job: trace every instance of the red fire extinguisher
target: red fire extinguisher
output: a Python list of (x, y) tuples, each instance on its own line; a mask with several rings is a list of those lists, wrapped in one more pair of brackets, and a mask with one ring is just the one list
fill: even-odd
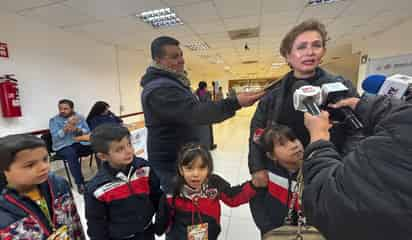
[(22, 115), (21, 111), (19, 91), (18, 92), (17, 80), (13, 78), (14, 75), (9, 74), (11, 75), (4, 75), (4, 77), (0, 77), (0, 101), (2, 109), (3, 117), (19, 117)]

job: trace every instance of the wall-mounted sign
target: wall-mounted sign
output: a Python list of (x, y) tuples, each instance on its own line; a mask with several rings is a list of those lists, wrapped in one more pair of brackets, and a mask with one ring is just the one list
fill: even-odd
[(7, 43), (4, 43), (0, 42), (0, 57), (7, 58), (9, 57), (8, 48)]

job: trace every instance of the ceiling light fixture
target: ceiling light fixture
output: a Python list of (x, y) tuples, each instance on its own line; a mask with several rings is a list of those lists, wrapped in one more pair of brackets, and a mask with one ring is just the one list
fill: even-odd
[(328, 4), (333, 3), (341, 0), (308, 0), (308, 6), (316, 6), (324, 4)]
[(169, 8), (161, 8), (163, 9), (159, 9), (148, 11), (146, 11), (136, 15), (138, 17), (144, 22), (152, 25), (153, 28), (165, 27), (184, 24), (183, 23), (182, 21), (173, 10)]
[(207, 43), (203, 41), (199, 40), (195, 40), (183, 45), (188, 48), (192, 51), (204, 51), (208, 49), (209, 49), (209, 47)]

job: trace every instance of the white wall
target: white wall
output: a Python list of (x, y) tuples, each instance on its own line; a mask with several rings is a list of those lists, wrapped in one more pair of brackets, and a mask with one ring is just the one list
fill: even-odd
[[(119, 51), (118, 61), (116, 57), (117, 49), (113, 46), (101, 44), (70, 33), (63, 32), (54, 28), (32, 22), (20, 16), (0, 14), (0, 26), (1, 32), (0, 41), (8, 43), (10, 59), (0, 59), (0, 74), (14, 73), (19, 81), (23, 117), (19, 118), (7, 119), (0, 116), (0, 136), (12, 133), (19, 133), (48, 128), (48, 119), (57, 113), (57, 103), (60, 98), (71, 98), (75, 103), (75, 110), (86, 116), (92, 104), (99, 99), (109, 102), (114, 112), (119, 113), (120, 105), (119, 84), (132, 82), (128, 79), (133, 77), (133, 81), (137, 81), (137, 73), (132, 71), (134, 61), (128, 62), (136, 52)], [(133, 101), (138, 101), (138, 97), (127, 97), (124, 101), (125, 114), (139, 109), (131, 107)], [(138, 96), (137, 89), (128, 87), (124, 95), (129, 96)], [(132, 105), (141, 105), (137, 102)]]
[[(371, 58), (378, 58), (394, 56), (403, 55), (412, 53), (412, 46), (411, 42), (412, 36), (412, 19), (410, 19), (397, 26), (395, 26), (381, 34), (374, 36), (358, 41), (354, 42), (353, 47), (353, 52), (361, 52), (361, 55), (367, 54)], [(358, 82), (358, 87), (360, 87), (362, 82), (366, 76), (365, 77), (367, 64), (362, 64), (359, 69)]]

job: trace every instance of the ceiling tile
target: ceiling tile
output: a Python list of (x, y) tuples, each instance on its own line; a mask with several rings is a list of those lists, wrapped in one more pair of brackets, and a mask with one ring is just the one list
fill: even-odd
[(204, 34), (220, 32), (224, 32), (225, 30), (225, 29), (221, 21), (219, 21), (215, 20), (217, 21), (212, 21), (208, 23), (192, 23), (188, 24), (196, 33), (200, 34)]
[(141, 12), (154, 9), (168, 7), (160, 2), (160, 0), (115, 0), (117, 1), (109, 0), (69, 0), (63, 3), (82, 12), (83, 12), (90, 16), (103, 20), (108, 18), (112, 18), (128, 16), (134, 15)]
[(88, 23), (92, 22), (96, 22), (96, 20), (86, 15), (81, 13), (74, 9), (61, 4), (54, 4), (56, 5), (51, 5), (44, 7), (27, 10), (20, 11), (19, 14), (20, 15), (31, 18), (36, 19), (43, 23), (54, 26), (59, 27), (73, 25)]
[(289, 12), (294, 11), (298, 13), (300, 13), (303, 8), (304, 8), (306, 1), (302, 0), (288, 0), (282, 1), (266, 0), (262, 0), (262, 13), (265, 14), (272, 14), (284, 12)]
[(261, 2), (261, 0), (253, 0), (255, 1), (247, 0), (215, 0), (216, 6), (221, 17), (226, 18), (236, 17), (243, 16), (255, 16), (260, 14)]
[(297, 11), (290, 11), (288, 12), (284, 12), (276, 14), (263, 14), (261, 20), (262, 25), (290, 25), (295, 24), (299, 15), (299, 12)]
[(175, 26), (164, 28), (160, 28), (159, 30), (165, 35), (176, 37), (187, 36), (191, 36), (195, 34), (188, 26), (184, 25), (177, 25), (179, 26)]
[(2, 0), (1, 3), (2, 4), (1, 9), (5, 11), (9, 11), (16, 12), (22, 10), (34, 8), (39, 7), (43, 7), (52, 4), (53, 4), (65, 1), (63, 0)]
[(338, 1), (338, 2), (327, 4), (316, 6), (310, 7), (306, 7), (303, 12), (299, 20), (301, 22), (307, 19), (316, 17), (314, 18), (321, 20), (334, 18), (340, 15), (344, 10), (348, 8), (352, 2), (350, 1)]
[(207, 23), (210, 21), (215, 21), (219, 19), (216, 9), (212, 2), (202, 2), (194, 4), (178, 7), (176, 8), (176, 12), (181, 19), (187, 24), (198, 23)]
[(259, 26), (259, 16), (243, 16), (245, 17), (240, 17), (223, 19), (224, 25), (225, 23), (225, 27), (228, 31), (231, 30), (244, 29), (249, 28), (253, 28)]
[(167, 5), (171, 6), (175, 6), (190, 5), (196, 3), (198, 3), (204, 1), (211, 1), (209, 0), (163, 0)]

